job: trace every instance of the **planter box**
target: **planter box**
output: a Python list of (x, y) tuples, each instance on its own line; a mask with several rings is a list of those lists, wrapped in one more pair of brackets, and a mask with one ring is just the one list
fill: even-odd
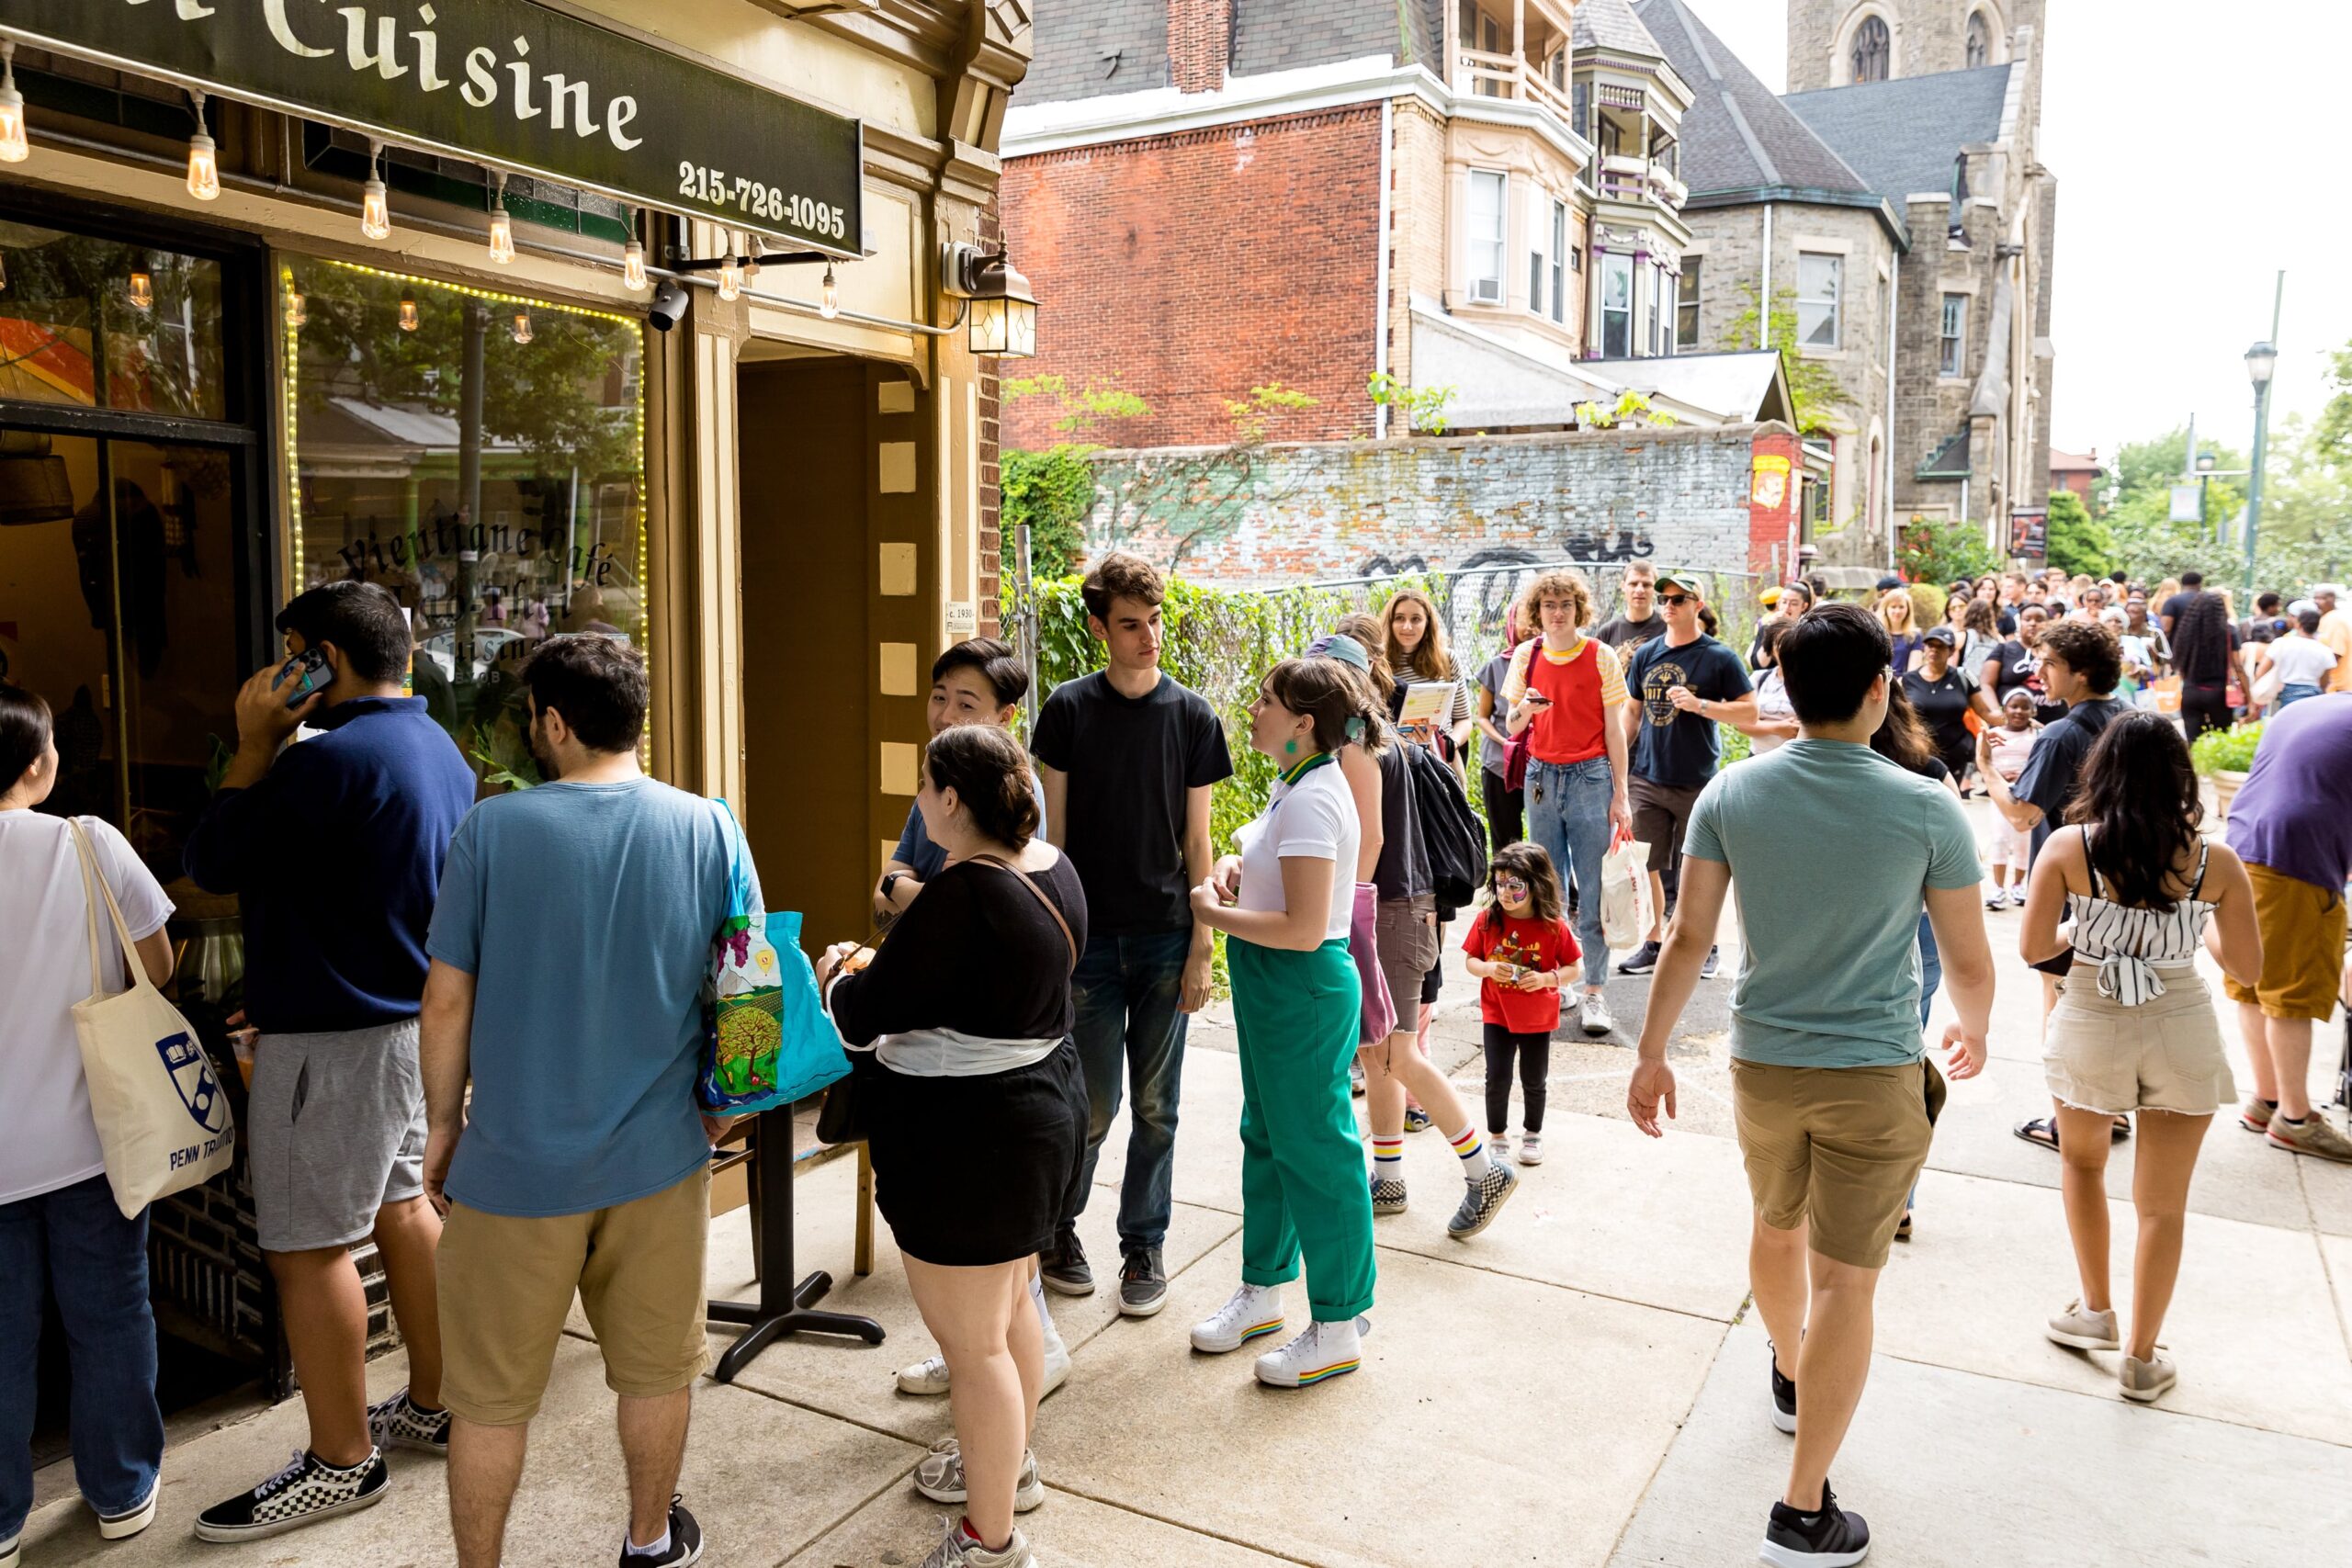
[(2214, 813), (2217, 821), (2226, 822), (2232, 800), (2247, 777), (2244, 772), (2217, 771), (2207, 776), (2214, 802)]

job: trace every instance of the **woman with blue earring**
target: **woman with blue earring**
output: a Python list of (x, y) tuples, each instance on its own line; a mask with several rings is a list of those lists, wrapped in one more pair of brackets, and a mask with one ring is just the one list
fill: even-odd
[(1196, 1350), (1226, 1353), (1284, 1327), (1281, 1289), (1306, 1269), (1311, 1322), (1284, 1346), (1257, 1359), (1256, 1377), (1272, 1387), (1304, 1388), (1357, 1370), (1374, 1283), (1371, 1204), (1348, 1079), (1360, 1030), (1361, 988), (1349, 939), (1361, 830), (1356, 807), (1336, 756), (1376, 718), (1366, 684), (1329, 659), (1284, 660), (1267, 674), (1250, 708), (1250, 744), (1281, 770), (1264, 814), (1236, 835), (1242, 852), (1225, 858), (1192, 896), (1195, 919), (1227, 935), (1244, 1100), (1241, 1120), (1244, 1199), (1242, 1282), (1227, 1304), (1191, 1331)]

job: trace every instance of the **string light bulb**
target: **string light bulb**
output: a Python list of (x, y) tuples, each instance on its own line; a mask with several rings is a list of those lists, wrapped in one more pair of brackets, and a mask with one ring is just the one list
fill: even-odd
[(382, 145), (380, 141), (371, 140), (369, 145), (369, 177), (364, 184), (360, 229), (364, 236), (371, 240), (382, 240), (390, 237), (390, 231), (387, 188), (381, 177), (379, 165)]
[(729, 232), (726, 238), (729, 252), (722, 260), (718, 272), (718, 296), (721, 300), (731, 301), (740, 298), (743, 280), (742, 259), (739, 254), (736, 236)]
[(820, 317), (829, 321), (837, 318), (840, 310), (839, 293), (833, 266), (830, 262), (823, 279), (820, 299)]
[(0, 162), (21, 163), (27, 159), (29, 152), (23, 98), (16, 85), (13, 74), (13, 57), (16, 45), (11, 41), (0, 41)]
[(398, 325), (402, 332), (413, 333), (419, 329), (420, 322), (419, 309), (413, 291), (404, 290), (399, 302)]
[(515, 254), (510, 217), (504, 206), (505, 173), (502, 171), (497, 174), (488, 239), (488, 252), (491, 262), (503, 265), (512, 263)]
[(135, 268), (130, 272), (127, 290), (128, 300), (133, 309), (143, 313), (152, 310), (154, 300), (152, 274), (143, 268)]
[(535, 336), (530, 314), (527, 309), (518, 308), (513, 314), (511, 334), (514, 342), (519, 345), (530, 344)]
[(215, 142), (209, 133), (204, 116), (206, 95), (200, 90), (191, 90), (197, 128), (189, 141), (187, 186), (192, 197), (204, 202), (219, 197), (220, 188)]
[(643, 245), (633, 237), (626, 244), (623, 254), (623, 280), (625, 287), (632, 290), (642, 291), (650, 286)]

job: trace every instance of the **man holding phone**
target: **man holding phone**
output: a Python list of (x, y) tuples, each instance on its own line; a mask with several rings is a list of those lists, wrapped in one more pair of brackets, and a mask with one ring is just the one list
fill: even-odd
[[(412, 649), (408, 621), (383, 588), (345, 580), (302, 592), (276, 618), (289, 657), (257, 672), (237, 694), (238, 750), (185, 853), (187, 874), (209, 892), (239, 894), (246, 939), (245, 1015), (258, 1032), (245, 1129), (260, 1244), (278, 1289), (288, 1342), (310, 1420), (311, 1444), (295, 1464), (202, 1513), (196, 1534), (219, 1542), (266, 1536), (380, 1501), (390, 1482), (380, 1449), (397, 1444), (446, 1453), (450, 1418), (439, 1404), (440, 1352), (434, 1258), (442, 1225), (424, 1198), (424, 1110), (418, 1063), (418, 1018), (427, 964), (424, 943), (449, 845), (475, 795), (475, 775), (420, 699), (401, 695)], [(348, 1248), (372, 1236), (382, 1258), (411, 1368), (411, 1386), (371, 1409), (365, 1399), (366, 1296)], [(298, 745), (286, 744), (305, 724), (320, 733)]]

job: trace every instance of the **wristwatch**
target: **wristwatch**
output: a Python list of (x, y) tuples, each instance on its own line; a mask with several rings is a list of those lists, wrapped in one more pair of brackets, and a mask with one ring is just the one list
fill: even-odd
[(879, 888), (881, 896), (886, 902), (894, 902), (893, 892), (896, 882), (908, 874), (902, 871), (894, 870), (886, 874), (880, 882)]

